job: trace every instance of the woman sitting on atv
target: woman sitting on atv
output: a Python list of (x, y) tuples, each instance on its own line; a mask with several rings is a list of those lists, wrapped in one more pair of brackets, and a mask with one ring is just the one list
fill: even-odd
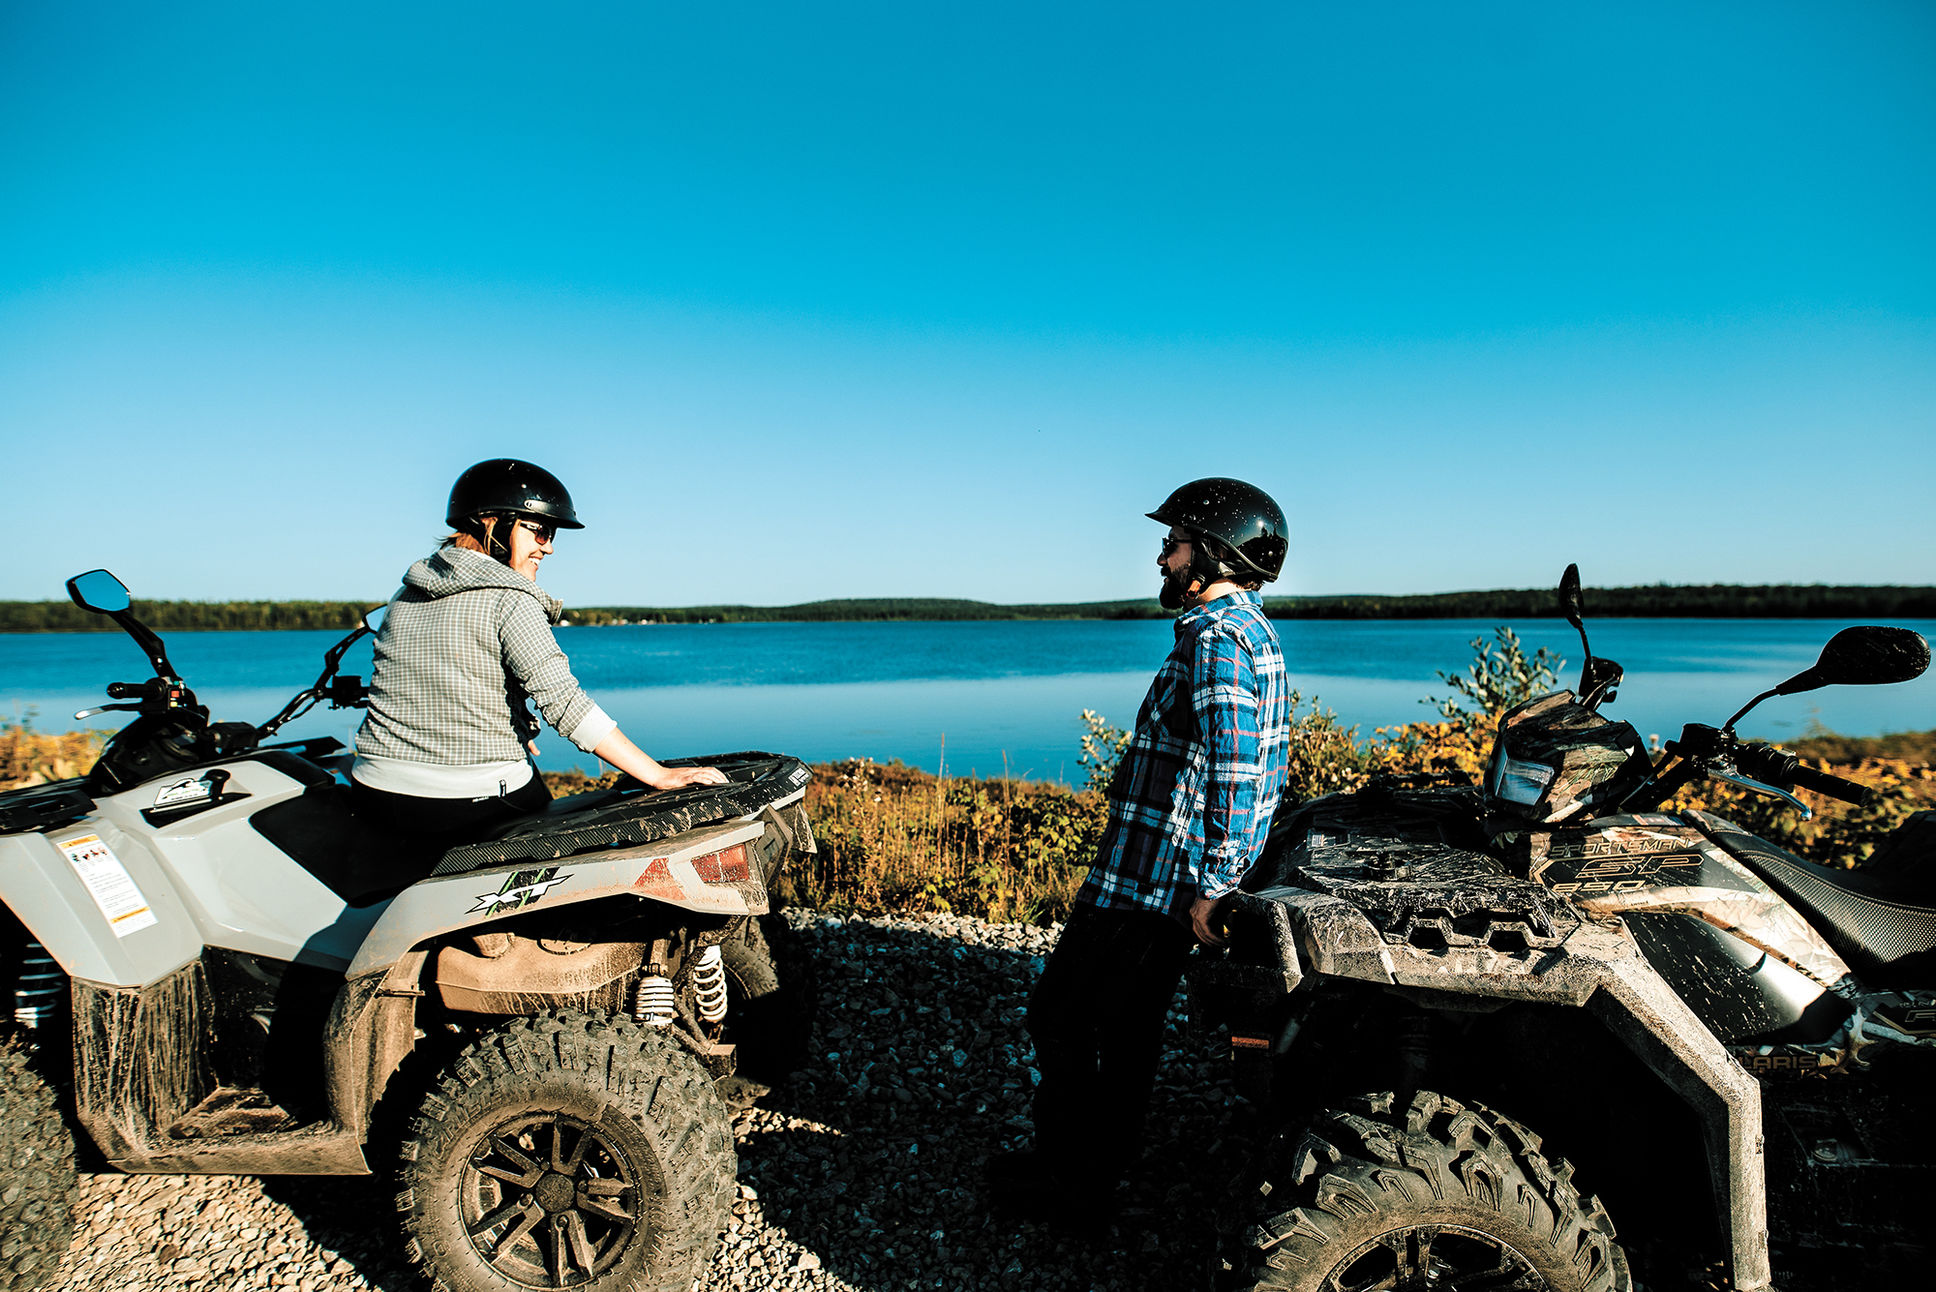
[(552, 632), (563, 607), (535, 583), (538, 565), (551, 551), (556, 530), (582, 528), (566, 490), (553, 474), (516, 459), (492, 459), (474, 465), (457, 478), (445, 518), (452, 531), (437, 552), (411, 566), (377, 636), (367, 718), (359, 730), (351, 775), (357, 816), (378, 828), (430, 842), (453, 844), (480, 837), (514, 817), (541, 811), (551, 798), (532, 761), (538, 724), (525, 704), (528, 698), (559, 735), (655, 789), (726, 781), (713, 767), (667, 768), (641, 751), (578, 684)]

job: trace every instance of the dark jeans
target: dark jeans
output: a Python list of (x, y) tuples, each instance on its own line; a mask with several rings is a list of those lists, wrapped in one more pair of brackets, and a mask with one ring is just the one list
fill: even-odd
[(543, 811), (552, 798), (541, 777), (535, 774), (529, 782), (506, 795), (474, 799), (429, 798), (382, 791), (352, 780), (352, 806), (358, 820), (406, 844), (425, 847), (449, 847), (483, 838), (511, 820)]
[(1041, 1079), (1033, 1100), (1037, 1147), (1058, 1174), (1075, 1183), (1112, 1188), (1140, 1156), (1147, 1107), (1161, 1053), (1165, 1017), (1195, 940), (1189, 930), (1165, 913), (1076, 906), (1055, 945), (1028, 1005), (1027, 1028), (1034, 1042)]

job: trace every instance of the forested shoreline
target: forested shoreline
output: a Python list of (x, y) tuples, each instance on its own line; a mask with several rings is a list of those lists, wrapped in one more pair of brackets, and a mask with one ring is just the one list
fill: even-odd
[[(1847, 585), (1656, 585), (1587, 589), (1587, 605), (1592, 618), (1774, 618), (1891, 619), (1936, 617), (1936, 587)], [(568, 622), (580, 626), (658, 623), (823, 622), (1085, 619), (1092, 620), (1158, 619), (1170, 616), (1155, 599), (1007, 605), (965, 599), (872, 598), (817, 601), (785, 606), (718, 605), (687, 607), (600, 606), (569, 609)], [(1367, 594), (1266, 598), (1266, 613), (1277, 619), (1466, 619), (1521, 620), (1559, 617), (1555, 595), (1550, 588), (1489, 590), (1394, 596)], [(348, 630), (379, 597), (367, 601), (135, 601), (133, 614), (156, 631)], [(0, 632), (117, 631), (112, 621), (63, 601), (0, 602)]]

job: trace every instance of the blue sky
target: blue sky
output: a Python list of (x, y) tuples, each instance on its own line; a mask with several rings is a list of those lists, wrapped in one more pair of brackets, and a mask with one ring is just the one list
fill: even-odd
[(828, 596), (953, 595), (1015, 602), (1149, 595), (1158, 531), (1141, 516), (1181, 480), (1216, 473), (1252, 478), (1285, 504), (1294, 544), (1281, 592), (1412, 591), (1547, 584), (1573, 559), (1591, 582), (1936, 582), (1936, 11), (1925, 5), (553, 5), (73, 4), (0, 6), (0, 452), (30, 535), (0, 570), (0, 598), (55, 598), (67, 573), (104, 564), (156, 597), (382, 597), (435, 536), (450, 478), (478, 457), (523, 455), (564, 476), (593, 529), (565, 538), (542, 580), (569, 603), (787, 602)]

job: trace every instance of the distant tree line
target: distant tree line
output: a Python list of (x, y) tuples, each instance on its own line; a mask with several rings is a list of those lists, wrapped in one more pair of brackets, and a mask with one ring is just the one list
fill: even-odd
[[(1636, 587), (1585, 588), (1584, 596), (1587, 618), (1936, 618), (1936, 588), (1924, 586), (1736, 585), (1653, 585)], [(1400, 619), (1477, 618), (1500, 620), (1561, 617), (1553, 589), (1475, 591), (1409, 596), (1359, 595), (1266, 599), (1269, 616), (1290, 619)]]
[[(1587, 617), (1792, 618), (1875, 619), (1936, 618), (1936, 587), (1792, 585), (1659, 585), (1585, 590)], [(965, 599), (875, 598), (818, 601), (787, 606), (597, 607), (570, 609), (567, 621), (579, 625), (922, 620), (1157, 619), (1170, 616), (1155, 599), (1049, 604), (1005, 605)], [(1266, 613), (1279, 619), (1481, 619), (1505, 621), (1560, 617), (1552, 589), (1509, 589), (1406, 596), (1352, 595), (1266, 598)], [(136, 601), (135, 616), (157, 631), (350, 629), (379, 598), (368, 601), (222, 602)], [(0, 632), (116, 631), (113, 621), (65, 602), (0, 602)]]
[[(1936, 587), (1788, 585), (1758, 586), (1660, 586), (1586, 589), (1588, 617), (1791, 618), (1936, 618)], [(970, 600), (908, 598), (822, 601), (777, 607), (726, 605), (695, 607), (600, 607), (572, 610), (570, 619), (577, 624), (812, 621), (1019, 619), (1156, 619), (1170, 616), (1154, 598), (1105, 602), (1003, 605)], [(1553, 589), (1511, 589), (1407, 596), (1351, 595), (1265, 598), (1266, 614), (1278, 619), (1426, 619), (1465, 618), (1507, 620), (1561, 617)]]
[[(377, 597), (365, 602), (315, 601), (241, 601), (237, 602), (135, 601), (130, 609), (135, 617), (157, 632), (205, 630), (350, 630), (370, 607), (381, 604), (385, 598)], [(81, 609), (70, 602), (14, 602), (0, 602), (0, 631), (25, 632), (58, 632), (121, 631), (108, 616)]]
[(1169, 617), (1154, 599), (1146, 601), (1004, 605), (964, 599), (916, 598), (834, 599), (776, 607), (725, 605), (687, 607), (606, 607), (574, 608), (567, 613), (572, 624), (592, 626), (647, 623), (815, 622), (824, 621), (1078, 619), (1127, 619)]

